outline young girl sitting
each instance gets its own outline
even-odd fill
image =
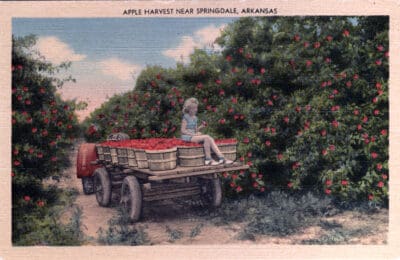
[[[189,98],[184,102],[183,111],[183,117],[181,127],[181,138],[185,141],[199,143],[203,143],[204,147],[205,155],[205,165],[216,165],[224,163],[227,164],[232,164],[233,161],[225,159],[223,155],[220,151],[213,138],[208,135],[205,135],[198,131],[206,126],[206,123],[203,121],[199,127],[197,123],[198,119],[196,115],[198,110],[198,103],[197,99],[193,98]],[[217,162],[211,158],[211,150],[218,156],[219,160]]]

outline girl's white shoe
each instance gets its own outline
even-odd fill
[[[234,161],[226,159],[224,159],[223,162],[225,164],[232,164]]]
[[[213,166],[221,164],[223,162],[218,161],[218,162],[214,160],[205,160],[205,165],[212,165]]]

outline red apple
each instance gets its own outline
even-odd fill
[[[285,116],[283,120],[287,125],[289,122],[289,117],[287,116]]]
[[[334,39],[333,38],[331,35],[327,35],[329,36],[326,36],[326,40],[329,42],[330,42]]]

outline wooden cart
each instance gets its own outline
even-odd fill
[[[120,202],[128,214],[132,221],[138,221],[140,218],[144,202],[177,198],[181,197],[201,199],[206,206],[217,207],[221,205],[222,199],[222,190],[221,183],[218,173],[245,170],[250,167],[239,162],[231,164],[222,164],[214,166],[206,166],[186,167],[178,166],[171,170],[154,171],[147,168],[141,168],[129,166],[97,159],[90,162],[90,165],[84,165],[83,169],[91,169],[87,175],[78,177],[82,179],[83,187],[85,194],[90,194],[92,190],[96,195],[96,199],[99,205],[105,207],[110,205],[112,193],[116,192],[120,194]],[[93,152],[95,148],[94,145],[87,144],[80,149],[87,147]],[[87,160],[94,157],[86,156],[78,156],[78,163],[80,158]],[[87,150],[83,150],[82,154],[88,154]],[[82,173],[82,162],[79,169]]]

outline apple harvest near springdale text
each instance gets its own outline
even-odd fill
[[[274,15],[278,14],[278,8],[244,8],[240,9],[236,8],[179,8],[162,8],[160,9],[126,9],[123,11],[123,15],[141,16],[152,15],[207,15],[211,14],[224,15],[252,15],[250,14]]]

